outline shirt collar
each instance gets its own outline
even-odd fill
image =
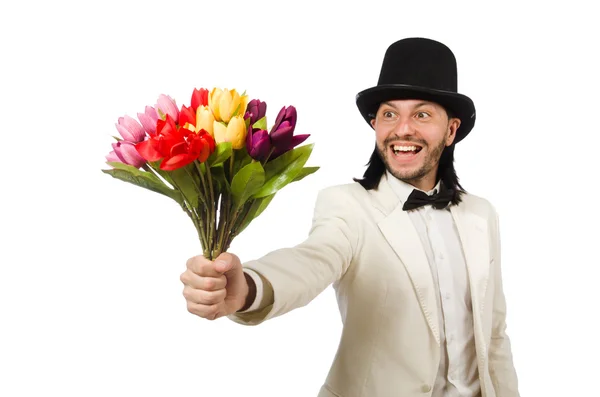
[[[429,195],[431,195],[440,190],[441,179],[434,187],[434,188],[428,191],[423,191],[408,183],[398,179],[392,175],[389,171],[386,171],[386,177],[392,189],[396,194],[403,204],[404,204],[413,190],[419,190]]]

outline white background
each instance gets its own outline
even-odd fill
[[[445,42],[456,53],[459,69],[459,91],[472,97],[477,107],[477,124],[469,137],[456,148],[456,166],[464,188],[493,202],[501,214],[504,282],[508,308],[508,328],[523,396],[598,396],[598,312],[599,295],[597,150],[600,145],[597,95],[599,91],[598,21],[587,2],[568,1],[561,5],[496,2],[494,6],[460,2],[342,2],[314,1],[269,3],[216,1],[66,2],[19,1],[4,5],[0,17],[1,68],[0,127],[2,156],[0,280],[0,396],[314,396],[324,380],[337,347],[341,325],[331,288],[305,307],[256,327],[245,327],[224,319],[208,322],[187,312],[179,278],[188,258],[200,252],[193,225],[173,201],[102,174],[118,116],[134,115],[164,92],[187,105],[193,87],[235,87],[268,102],[271,123],[281,105],[296,105],[299,115],[297,133],[309,133],[316,149],[308,164],[322,166],[318,173],[281,191],[266,212],[236,240],[230,250],[247,261],[272,250],[298,243],[307,235],[317,190],[361,176],[373,146],[373,132],[359,115],[354,102],[356,92],[376,84],[385,48],[397,39],[420,35]]]

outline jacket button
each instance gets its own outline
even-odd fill
[[[430,385],[426,384],[421,387],[423,388],[421,388],[424,393],[426,393],[430,392],[432,388],[431,387]]]

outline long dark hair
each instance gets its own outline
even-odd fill
[[[445,147],[441,155],[438,168],[436,183],[441,179],[443,183],[447,188],[456,190],[457,194],[451,203],[458,204],[461,200],[461,195],[467,192],[460,184],[458,176],[454,167],[454,151],[456,143],[454,142],[449,146]],[[376,145],[368,163],[362,179],[353,178],[354,181],[359,183],[367,190],[376,189],[379,185],[381,178],[386,171],[386,167],[378,152],[377,145]],[[449,119],[453,115],[448,111]]]

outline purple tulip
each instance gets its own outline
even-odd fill
[[[293,136],[290,143],[286,145],[276,147],[272,154],[269,158],[271,160],[276,158],[297,146],[306,140],[310,135],[311,134],[301,134],[303,135],[299,135]]]
[[[246,119],[250,116],[250,124],[251,126],[266,115],[267,104],[257,99],[252,99],[248,104],[246,113],[244,117]]]
[[[137,151],[134,144],[130,142],[120,141],[112,144],[113,150],[106,156],[106,160],[110,162],[120,162],[139,168],[147,162]]]
[[[145,113],[138,113],[137,115],[140,122],[143,128],[148,134],[152,136],[156,134],[156,130],[158,118],[157,110],[150,106],[146,106]]]
[[[246,147],[250,156],[254,159],[261,162],[265,160],[271,151],[272,147],[271,142],[268,131],[264,130],[257,129],[253,129],[249,125],[248,132],[246,138]]]
[[[283,107],[280,111],[270,133],[272,143],[276,148],[287,147],[291,144],[296,123],[297,117],[297,113],[294,106],[287,107]]]
[[[125,141],[134,143],[141,142],[145,137],[145,133],[144,129],[140,123],[131,117],[126,115],[124,117],[120,117],[117,124],[115,124],[117,129],[122,137]]]

